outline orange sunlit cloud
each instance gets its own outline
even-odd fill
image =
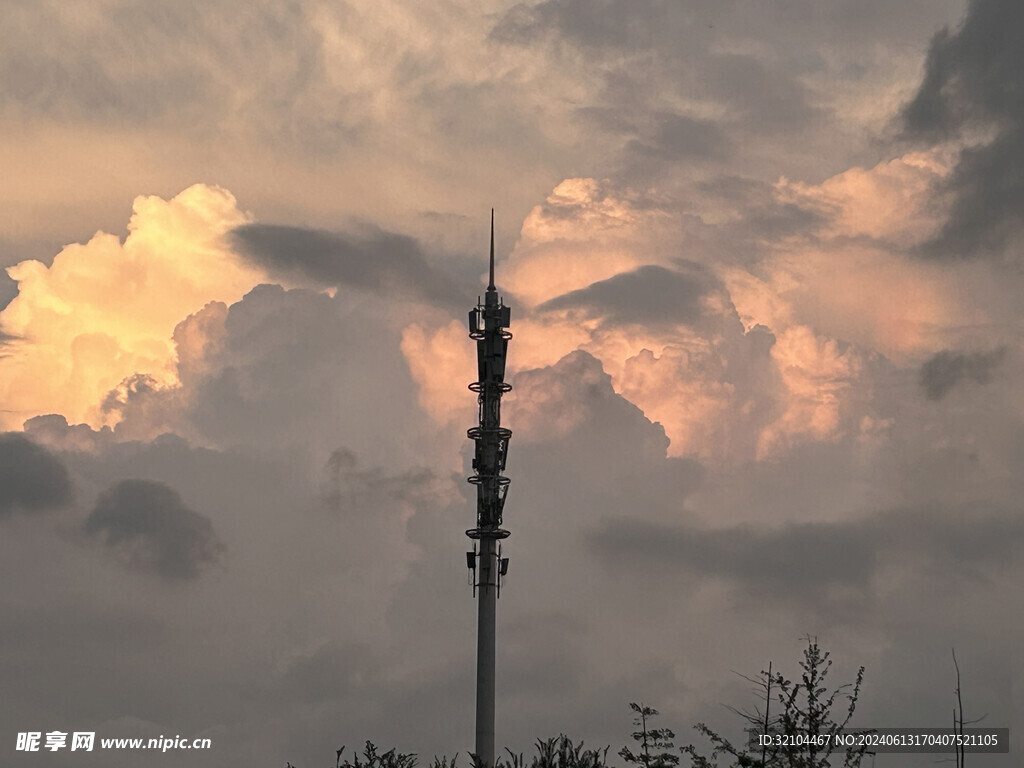
[[[762,459],[807,441],[833,440],[875,420],[870,405],[871,375],[865,361],[878,352],[900,362],[932,353],[947,341],[947,331],[972,319],[956,296],[956,279],[945,269],[898,251],[934,235],[943,213],[930,208],[937,184],[949,173],[950,153],[942,149],[895,158],[868,169],[854,168],[814,185],[782,180],[775,187],[777,201],[820,213],[823,224],[816,237],[783,238],[754,273],[742,267],[710,264],[725,286],[704,296],[701,323],[654,326],[605,323],[599,314],[570,311],[535,311],[542,302],[648,264],[672,265],[671,257],[687,252],[671,222],[676,214],[653,205],[639,204],[630,191],[614,191],[594,179],[566,179],[526,217],[515,249],[500,270],[499,284],[527,305],[515,307],[514,328],[518,338],[510,365],[511,372],[549,366],[578,348],[600,360],[616,392],[638,406],[650,420],[661,423],[670,439],[669,454]],[[439,423],[451,419],[460,407],[446,394],[465,379],[464,366],[472,366],[471,349],[461,325],[440,330],[408,329],[403,349],[421,389],[421,403]],[[776,337],[769,353],[744,342],[744,333],[759,325]],[[430,350],[433,360],[463,360],[446,377],[436,364],[428,366],[423,350]],[[734,381],[737,368],[747,371],[747,381]]]
[[[667,261],[666,254],[650,250],[650,246],[670,222],[670,217],[658,208],[641,208],[632,192],[614,194],[599,181],[588,178],[574,178],[565,180],[555,187],[544,203],[533,208],[523,223],[519,241],[502,270],[501,278],[502,286],[533,306],[563,294],[646,264]]]
[[[881,163],[870,169],[852,168],[815,186],[783,180],[775,187],[779,199],[822,214],[827,220],[817,238],[794,238],[778,244],[756,277],[741,269],[729,269],[723,275],[741,318],[747,328],[761,322],[779,333],[794,323],[808,324],[821,333],[874,349],[897,361],[919,358],[949,343],[945,333],[966,323],[983,321],[975,307],[960,298],[962,276],[949,268],[900,251],[920,243],[936,234],[944,216],[933,191],[949,172],[951,159],[946,148],[924,153],[913,153]]]
[[[829,235],[836,237],[866,236],[889,241],[904,246],[920,242],[936,234],[947,213],[931,193],[938,183],[950,174],[955,157],[952,149],[944,147],[924,152],[915,152],[880,163],[869,169],[854,167],[827,179],[817,186],[782,178],[775,188],[778,198],[832,217],[827,229]]]
[[[197,183],[168,201],[155,196],[138,196],[123,244],[115,235],[99,232],[87,243],[67,245],[48,267],[37,261],[24,261],[7,270],[18,285],[18,295],[0,315],[0,329],[16,338],[9,356],[0,359],[0,397],[9,411],[2,415],[4,429],[19,428],[26,419],[44,413],[62,413],[71,421],[83,421],[97,427],[108,420],[101,407],[104,397],[127,377],[145,373],[164,387],[178,383],[176,352],[172,337],[176,324],[211,301],[235,302],[263,278],[263,272],[246,264],[224,244],[224,235],[231,229],[250,220],[227,190]]]

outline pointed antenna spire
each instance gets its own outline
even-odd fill
[[[494,282],[494,210],[492,207],[491,212],[490,245],[490,265],[488,291],[496,290]]]

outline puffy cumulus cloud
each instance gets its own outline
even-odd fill
[[[11,410],[3,418],[13,425],[39,413],[57,412],[98,426],[107,420],[102,408],[105,396],[125,379],[140,374],[150,378],[127,383],[126,388],[173,386],[178,380],[172,334],[180,320],[212,300],[235,301],[260,280],[262,272],[235,255],[225,241],[226,233],[248,220],[228,191],[199,183],[167,201],[154,196],[136,198],[124,243],[114,235],[98,232],[88,243],[67,245],[48,267],[37,261],[20,262],[7,271],[18,284],[19,295],[0,313],[2,329],[20,339],[10,355],[0,358],[0,394]]]
[[[204,567],[218,560],[224,548],[209,519],[186,506],[177,492],[166,484],[147,480],[124,480],[101,493],[84,524],[86,534],[97,539],[128,566],[153,573],[167,580],[194,579]]]
[[[475,397],[466,388],[473,379],[476,369],[475,345],[468,337],[467,327],[459,321],[452,321],[446,325],[438,327],[416,322],[403,329],[401,348],[410,373],[418,386],[418,402],[434,421],[440,424],[470,424],[476,419]],[[512,306],[512,330],[514,334],[506,380],[511,380],[515,371],[548,365],[584,345],[591,337],[586,324],[569,317],[550,316],[536,317],[527,312],[523,318],[517,306]]]
[[[759,434],[776,419],[787,395],[771,355],[776,338],[761,325],[746,334],[738,334],[726,342],[710,343],[697,339],[661,340],[624,359],[616,384],[624,396],[638,405],[649,418],[663,425],[671,440],[670,454],[743,461],[756,458]]]
[[[574,351],[551,367],[524,371],[516,377],[515,394],[506,397],[509,412],[514,414],[516,426],[522,429],[526,440],[552,440],[566,435],[585,424],[593,409],[595,398],[615,399],[610,378],[602,369],[599,361],[583,351]],[[573,397],[574,389],[582,396]],[[661,445],[659,450],[663,450],[667,445]]]
[[[214,356],[204,362],[209,370],[196,378],[185,418],[203,441],[222,446],[245,444],[278,448],[289,446],[316,454],[337,447],[340,435],[352,449],[375,464],[398,458],[392,451],[398,449],[402,458],[415,454],[413,439],[422,425],[413,385],[399,348],[401,318],[393,319],[390,307],[372,298],[339,291],[334,297],[304,289],[286,290],[280,286],[262,285],[228,309],[222,340],[208,348]],[[407,448],[384,439],[389,430],[406,435]]]
[[[523,224],[523,234],[506,264],[498,266],[498,285],[510,289],[513,308],[514,339],[510,357],[510,373],[551,365],[576,349],[599,359],[615,390],[665,428],[672,456],[690,455],[744,461],[767,457],[805,441],[830,440],[859,431],[862,420],[876,421],[870,406],[873,350],[917,343],[923,327],[941,326],[943,283],[918,287],[922,299],[908,310],[905,291],[928,265],[912,265],[877,246],[853,263],[840,261],[835,246],[821,247],[823,239],[845,243],[856,240],[850,228],[828,235],[790,235],[773,244],[770,258],[755,268],[718,260],[704,225],[658,201],[590,179],[571,179],[560,184]],[[832,226],[849,206],[884,207],[890,193],[923,202],[936,166],[918,158],[864,172],[857,183],[839,180],[833,186],[776,185],[776,204],[812,211],[817,228]],[[418,325],[407,329],[403,349],[429,412],[442,423],[470,410],[453,396],[471,368],[471,347],[457,322],[435,332]],[[864,310],[861,292],[886,283],[877,276],[880,262],[889,267],[885,279],[903,273],[903,282],[888,289],[891,316],[879,318]],[[863,189],[884,199],[864,202],[856,196]],[[528,421],[519,429],[543,429],[551,425]],[[893,236],[898,226],[892,222],[890,231],[877,230],[878,238]],[[917,311],[926,315],[915,324],[905,316]],[[849,330],[859,345],[840,342]],[[873,173],[896,180],[873,183]],[[552,423],[571,417],[571,407]],[[848,221],[867,221],[859,212]],[[887,339],[896,329],[903,337]],[[866,248],[846,245],[859,254]]]
[[[589,178],[569,178],[557,185],[543,204],[535,206],[523,222],[519,240],[507,263],[500,266],[501,286],[531,306],[649,263],[667,263],[673,254],[661,253],[653,247],[658,235],[674,225],[673,219],[635,190],[616,190],[613,184]]]
[[[615,392],[640,408],[645,417],[660,424],[670,440],[669,453],[673,456],[692,456],[743,459],[754,457],[754,444],[750,439],[772,420],[785,393],[769,355],[774,338],[761,327],[746,334],[737,329],[726,339],[710,339],[688,329],[660,333],[636,326],[595,330],[577,349],[600,362],[602,375],[608,376]],[[537,421],[527,418],[523,427],[528,434],[535,429],[543,432],[573,418],[574,408],[570,400],[559,413]],[[518,375],[512,380],[517,389],[521,383]]]
[[[593,303],[592,292],[563,298],[564,293],[587,290],[593,283],[639,267],[654,256],[640,252],[650,240],[638,240],[638,233],[655,233],[672,224],[669,215],[646,204],[642,195],[634,191],[615,189],[611,183],[584,178],[566,180],[557,185],[542,205],[535,206],[523,223],[519,239],[509,258],[496,264],[498,288],[512,308],[512,330],[516,336],[510,357],[509,379],[515,371],[551,365],[572,351],[585,346],[600,321],[600,311],[591,322],[579,312],[560,311],[536,313],[533,309],[570,309],[570,305]],[[420,402],[436,421],[445,422],[472,414],[472,400],[464,397],[465,384],[475,369],[473,345],[461,323],[453,321],[442,327],[419,323],[409,324],[403,332],[402,350],[420,392]],[[649,279],[650,272],[625,280]],[[669,262],[667,254],[657,253],[661,261]]]
[[[0,433],[0,518],[16,510],[33,512],[66,504],[72,500],[72,485],[70,475],[64,464],[47,449],[19,433]]]
[[[817,185],[781,179],[775,187],[778,199],[818,213],[827,224],[825,228],[827,235],[833,237],[866,237],[884,241],[900,248],[905,248],[923,242],[937,233],[945,219],[941,199],[937,199],[937,189],[949,174],[953,159],[951,149],[939,148],[926,152],[914,152],[882,162],[871,168],[854,167],[829,178]]]
[[[985,322],[985,313],[962,295],[969,285],[930,265],[911,262],[883,249],[852,244],[794,244],[778,251],[763,263],[757,276],[732,270],[726,277],[732,298],[746,326],[761,323],[780,333],[791,325],[807,325],[822,334],[876,350],[897,361],[913,360],[949,342],[949,335],[968,324]]]
[[[589,243],[589,253],[566,257],[569,264],[584,263],[590,252],[616,254],[616,259],[598,267],[616,274],[597,280],[584,273],[577,279],[586,284],[546,300],[527,315],[524,328],[532,334],[536,325],[547,324],[539,333],[548,343],[512,353],[526,354],[528,366],[544,364],[576,347],[598,357],[617,391],[665,427],[673,454],[745,460],[770,457],[807,441],[829,441],[863,433],[884,422],[873,408],[874,382],[884,355],[902,362],[921,358],[970,323],[985,322],[985,314],[972,304],[984,281],[965,292],[965,279],[906,257],[900,250],[931,235],[938,223],[924,214],[946,169],[941,152],[911,154],[867,169],[853,169],[816,185],[781,182],[773,189],[774,205],[809,212],[812,228],[794,229],[769,241],[764,258],[747,266],[718,258],[698,228],[692,242],[681,233],[694,231],[667,207],[632,205],[596,183],[574,183],[531,214],[536,220],[509,261],[514,280],[577,239]],[[903,207],[923,214],[902,220],[892,214],[880,221],[871,212]],[[608,247],[629,232],[628,251]],[[572,337],[561,336],[558,330],[572,326]]]
[[[402,332],[401,350],[408,364],[411,375],[418,385],[418,397],[421,405],[437,422],[460,421],[470,423],[476,410],[473,396],[467,393],[466,386],[472,378],[476,365],[474,345],[468,338],[466,326],[457,321],[453,321],[431,333],[419,324],[408,325]]]
[[[566,513],[603,509],[607,504],[596,499],[611,492],[624,504],[632,493],[638,515],[647,503],[649,513],[657,517],[663,514],[679,515],[684,498],[699,484],[699,470],[692,460],[668,457],[669,442],[663,427],[646,417],[642,410],[614,390],[611,379],[596,358],[579,349],[550,366],[520,372],[514,379],[515,389],[507,396],[506,413],[513,430],[512,454],[520,457],[510,461],[509,474],[518,466],[526,477],[537,478],[539,488],[549,487],[567,506]],[[543,507],[553,510],[552,501],[545,501]]]
[[[953,270],[910,257],[912,249],[934,236],[943,222],[941,186],[950,166],[949,150],[941,148],[927,152],[913,153],[882,162],[869,169],[852,168],[815,185],[780,180],[773,189],[776,202],[815,214],[815,224],[770,241],[760,262],[749,269],[730,267],[722,271],[733,301],[745,326],[761,323],[780,333],[792,324],[807,325],[817,333],[883,353],[899,363],[913,362],[950,344],[965,327],[985,325],[998,320],[991,301],[992,281],[983,271],[966,267]]]
[[[514,340],[510,360],[510,379],[517,372],[551,365],[577,349],[599,359],[616,387],[649,414],[656,411],[673,438],[673,455],[714,452],[718,448],[698,447],[696,430],[686,428],[696,411],[708,423],[719,415],[716,409],[696,406],[691,396],[700,388],[694,380],[721,374],[727,364],[707,362],[724,338],[742,347],[742,332],[720,280],[705,265],[679,258],[676,233],[680,225],[676,217],[639,194],[590,179],[569,179],[557,186],[544,204],[535,208],[524,222],[521,238],[507,262],[498,266],[498,283],[512,295]],[[429,412],[440,422],[471,412],[465,399],[455,397],[472,367],[472,347],[459,323],[432,332],[417,324],[406,329],[402,347]],[[642,371],[646,351],[666,360],[658,377]],[[672,419],[665,407],[674,396],[687,402]],[[527,418],[520,430],[542,432],[550,426]],[[673,388],[668,360],[674,373],[687,372],[684,383]],[[572,415],[564,412],[557,423]]]
[[[786,390],[785,409],[777,421],[771,423],[761,435],[757,455],[763,456],[773,453],[792,441],[837,439],[853,428],[857,428],[870,412],[872,378],[864,375],[871,356],[849,344],[815,335],[807,326],[794,326],[780,334],[772,348],[772,354]]]
[[[423,454],[416,441],[443,440],[452,450],[428,453],[445,467],[459,454],[454,430],[438,430],[418,406],[416,387],[400,348],[405,316],[395,314],[390,305],[360,291],[341,289],[333,296],[316,291],[261,284],[231,306],[214,301],[181,321],[173,332],[180,376],[176,386],[158,387],[145,378],[131,378],[105,401],[117,422],[110,432],[118,440],[150,440],[168,431],[208,448],[253,451],[270,455],[294,452],[317,464],[342,443],[372,466],[413,459]],[[473,399],[461,371],[458,387],[471,407]],[[85,434],[75,432],[75,439],[96,442]]]
[[[674,456],[686,455],[749,458],[754,457],[750,435],[756,435],[777,411],[779,398],[785,394],[768,353],[775,339],[762,326],[745,334],[721,280],[708,267],[676,258],[672,270],[651,264],[550,300],[539,308],[558,325],[583,318],[589,322],[588,336],[579,346],[601,361],[617,392],[641,408],[648,418],[661,424],[671,440],[670,453]]]

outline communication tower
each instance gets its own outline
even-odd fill
[[[476,719],[476,754],[484,766],[493,766],[495,749],[495,670],[496,602],[500,593],[501,579],[507,573],[508,559],[501,556],[501,541],[511,534],[502,527],[502,514],[510,480],[503,475],[512,431],[500,425],[501,397],[513,387],[504,381],[508,343],[513,335],[506,329],[510,323],[510,308],[502,303],[494,284],[494,214],[492,208],[491,215],[489,283],[483,301],[469,311],[469,335],[477,344],[478,379],[468,386],[478,397],[479,423],[466,433],[476,444],[472,467],[475,473],[467,480],[477,488],[477,526],[465,532],[474,542],[474,549],[466,554],[478,607]]]

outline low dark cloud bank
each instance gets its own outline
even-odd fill
[[[72,486],[70,476],[65,466],[51,453],[19,433],[1,433],[0,438],[0,519],[16,510],[34,512],[68,503],[72,497]]]
[[[217,561],[224,548],[208,518],[188,508],[174,489],[162,482],[134,479],[119,482],[101,494],[85,524],[86,534],[100,538],[128,566],[153,573],[167,580],[190,579],[196,577],[204,566]]]
[[[969,507],[920,507],[881,511],[856,521],[797,523],[774,528],[747,526],[710,530],[621,519],[606,520],[589,536],[590,544],[597,554],[619,564],[650,562],[703,577],[723,578],[748,593],[774,595],[784,599],[811,600],[826,598],[832,588],[850,589],[866,598],[870,594],[872,582],[886,565],[911,564],[917,572],[949,578],[985,579],[987,570],[1011,564],[1024,538],[1024,520],[987,507],[982,510]]]

